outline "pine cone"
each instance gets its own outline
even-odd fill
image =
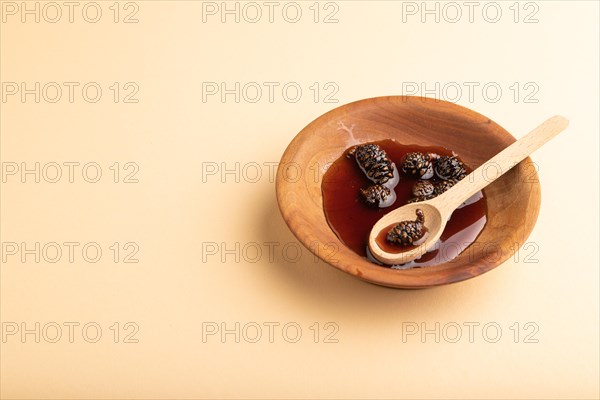
[[[391,191],[389,188],[379,184],[378,184],[367,187],[367,189],[360,189],[360,193],[367,204],[376,206],[380,206],[387,201],[391,195]]]
[[[430,182],[426,180],[419,180],[413,185],[412,192],[415,197],[418,197],[430,195],[434,193],[434,185]]]
[[[437,182],[434,186],[435,194],[436,196],[441,194],[448,190],[449,189],[454,186],[455,182],[451,180],[444,180]]]
[[[428,195],[420,196],[416,196],[408,200],[407,203],[414,203],[423,201],[431,199],[437,197],[436,193]]]
[[[377,184],[382,184],[393,178],[393,166],[385,151],[379,146],[375,144],[364,144],[353,148],[349,151],[348,156],[354,156],[358,164],[368,178]]]
[[[446,180],[454,179],[466,174],[466,170],[464,165],[457,157],[451,156],[444,156],[439,158],[436,162],[434,167],[436,175],[440,178]]]
[[[388,241],[402,246],[412,245],[416,241],[422,238],[424,234],[423,230],[424,216],[422,210],[418,209],[416,211],[417,219],[414,221],[403,221],[398,224],[388,233],[387,238]]]
[[[407,154],[404,158],[402,164],[402,171],[409,176],[417,178],[426,179],[430,179],[433,175],[433,166],[429,155],[425,155],[421,153],[417,152],[413,152]]]
[[[457,176],[451,179],[451,180],[453,183],[457,183],[459,181],[463,179],[467,176],[467,173],[465,172]]]

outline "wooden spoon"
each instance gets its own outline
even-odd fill
[[[519,140],[510,145],[441,195],[430,200],[405,205],[385,215],[373,227],[369,236],[369,248],[373,256],[378,260],[388,265],[403,264],[416,259],[424,254],[435,245],[444,230],[447,222],[454,210],[476,193],[484,188],[509,170],[566,128],[569,122],[566,118],[559,116],[554,116],[543,123]],[[389,230],[391,226],[403,221],[415,221],[417,208],[423,211],[424,217],[424,226],[426,230],[426,235],[418,246],[406,247],[398,246],[398,253],[388,252],[382,249],[377,242],[377,237],[384,229]]]

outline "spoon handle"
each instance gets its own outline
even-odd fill
[[[434,199],[438,207],[451,213],[455,209],[467,199],[494,181],[562,131],[568,126],[569,122],[567,119],[561,116],[553,116],[534,129],[522,138],[510,145],[488,161],[483,164],[470,174],[455,185],[448,191]]]

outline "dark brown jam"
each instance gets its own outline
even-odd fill
[[[397,200],[391,206],[384,208],[373,207],[361,200],[359,189],[367,187],[373,184],[360,169],[354,158],[348,157],[346,152],[332,164],[324,176],[322,185],[324,212],[329,225],[343,243],[356,253],[375,263],[382,265],[369,254],[368,239],[371,229],[378,220],[391,211],[406,204],[413,196],[412,189],[417,179],[408,177],[401,171],[400,165],[405,155],[412,152],[433,153],[443,156],[453,156],[452,151],[441,147],[427,147],[412,145],[402,145],[392,139],[375,142],[387,153],[390,160],[394,162],[401,179],[395,188]],[[401,269],[437,265],[454,259],[476,239],[486,223],[486,199],[481,191],[454,211],[443,232],[440,239],[431,250],[418,259],[402,265],[391,267]],[[389,230],[385,229],[378,237],[378,241],[384,250],[391,252],[407,251],[411,248],[391,244],[384,238]],[[467,173],[472,171],[466,165]]]

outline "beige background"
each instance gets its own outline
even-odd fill
[[[4,172],[24,162],[31,169],[38,161],[51,179],[49,163],[80,162],[71,184],[64,166],[60,182],[34,181],[34,175],[6,175],[1,190],[1,232],[4,258],[1,270],[1,398],[191,398],[250,397],[423,398],[598,398],[598,2],[545,1],[520,3],[517,24],[513,2],[478,3],[471,22],[461,1],[462,20],[451,24],[454,10],[440,2],[440,21],[402,13],[421,3],[348,1],[320,3],[319,23],[313,22],[314,2],[297,2],[303,13],[299,23],[287,23],[280,12],[287,3],[280,2],[269,24],[266,5],[259,23],[220,21],[219,15],[202,20],[202,2],[137,1],[131,5],[120,4],[119,20],[137,7],[137,23],[113,23],[112,2],[98,2],[103,15],[97,24],[83,20],[80,3],[70,24],[65,7],[58,23],[26,21],[5,12],[1,28],[1,81],[21,83],[80,82],[71,104],[66,89],[57,104],[9,95],[1,104],[1,159]],[[295,134],[314,118],[336,106],[362,98],[406,92],[411,83],[441,90],[428,95],[449,99],[487,115],[518,137],[552,114],[563,114],[571,120],[569,130],[534,155],[544,195],[539,220],[526,246],[502,266],[474,280],[429,290],[401,291],[365,284],[318,261],[303,247],[296,260],[297,243],[278,213],[270,170]],[[213,96],[202,102],[202,82],[279,83],[270,103],[266,86],[259,102]],[[112,84],[136,83],[138,103],[113,102]],[[238,322],[242,336],[203,336],[203,328],[223,323],[233,330]],[[87,103],[79,90],[86,82],[97,82],[104,91],[98,103]],[[54,263],[50,243],[79,242],[71,264],[65,244],[61,260]],[[95,161],[103,173],[97,184],[84,181],[80,166]],[[302,87],[302,97],[295,104],[282,97],[281,87],[290,81]],[[103,250],[97,263],[85,261],[80,248],[93,241]],[[123,183],[126,162],[136,163],[138,183]],[[233,174],[202,175],[211,167],[234,169],[239,162],[240,183]],[[21,261],[22,242],[30,249],[40,242],[40,263],[31,254]],[[128,241],[137,244],[136,263],[123,263]],[[434,334],[405,336],[409,327],[437,331],[439,344]],[[82,326],[93,322],[103,330],[96,344],[94,327],[82,334]],[[497,24],[485,21],[494,15],[496,4],[503,13]],[[121,173],[116,184],[110,166],[119,161]],[[253,344],[254,324],[262,325],[262,337]],[[324,102],[326,94],[337,88],[336,103]],[[22,337],[22,327],[34,331],[39,322],[39,344],[33,332]],[[322,23],[328,13],[336,12],[337,23]],[[303,330],[296,343],[290,343],[296,325]],[[271,344],[266,324],[277,323]],[[316,103],[310,88],[317,81],[320,91]],[[451,90],[454,82],[464,90],[460,99]],[[114,262],[114,242],[120,243],[119,262]],[[465,81],[478,85],[471,99]],[[478,324],[470,341],[467,323]],[[136,334],[126,344],[125,335],[138,326]],[[530,12],[538,23],[522,23]],[[72,344],[67,325],[75,322]],[[62,337],[55,339],[56,325],[61,326]],[[498,326],[502,335],[492,344]],[[255,183],[256,163],[262,167]],[[456,325],[462,330],[455,344]],[[496,100],[493,87],[503,92]]]

